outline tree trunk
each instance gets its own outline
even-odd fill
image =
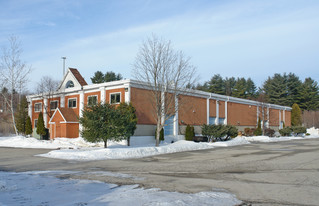
[[[130,146],[130,137],[127,137],[127,146]]]
[[[104,141],[104,148],[107,148],[107,141],[108,140]]]
[[[157,124],[156,135],[156,147],[158,147],[160,142],[160,133],[161,129],[159,124]]]
[[[13,125],[16,135],[18,135],[18,131],[17,131],[15,119],[14,115],[14,111],[13,98],[13,90],[11,96],[11,102],[10,100],[11,106],[11,112]]]

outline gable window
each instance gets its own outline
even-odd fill
[[[40,112],[42,109],[42,103],[35,103],[34,106],[34,111],[36,112]]]
[[[76,102],[77,104],[77,99],[75,98],[71,99],[69,99],[68,102],[68,107],[71,108],[76,108],[77,107]]]
[[[37,128],[38,119],[37,119],[35,120],[34,121],[34,128]]]
[[[74,87],[74,85],[73,81],[69,80],[66,84],[66,88],[70,88]]]
[[[95,95],[93,96],[88,96],[88,106],[93,106],[97,104],[97,96]]]
[[[58,106],[58,101],[56,100],[54,101],[50,101],[50,109],[51,111],[56,109]]]
[[[113,93],[111,94],[110,95],[110,103],[113,104],[119,104],[121,101],[121,93]]]

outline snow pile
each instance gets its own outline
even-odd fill
[[[46,154],[40,155],[38,156],[46,157],[63,159],[76,160],[85,160],[87,161],[92,160],[115,159],[139,158],[144,157],[162,154],[172,153],[185,151],[206,149],[213,148],[213,144],[205,143],[198,143],[182,140],[175,143],[158,147],[137,147],[115,148],[98,148],[100,149],[93,148],[71,149],[58,150],[52,151]]]
[[[27,148],[32,148],[53,149],[62,149],[71,148],[73,149],[85,147],[103,147],[104,143],[103,142],[95,143],[91,143],[86,141],[82,138],[81,137],[77,138],[56,138],[53,140],[39,140],[35,138],[31,137],[27,138],[23,136],[12,136],[10,137],[0,137],[0,147],[6,147]],[[126,144],[126,140],[121,142],[108,142],[110,146],[123,146]]]
[[[261,136],[243,137],[241,137],[250,142],[273,142],[286,141],[295,140],[306,139],[319,138],[319,135],[308,135],[310,136],[298,137],[291,136],[287,137],[275,137]]]
[[[49,172],[43,173],[32,172],[22,173],[18,173],[0,172],[0,205],[23,205],[27,206],[36,205],[108,205],[125,205],[129,206],[134,205],[164,205],[168,206],[183,205],[215,205],[219,206],[240,204],[241,202],[233,195],[222,191],[218,192],[203,192],[192,194],[162,191],[158,189],[148,189],[138,188],[138,185],[120,186],[105,183],[97,181],[85,180],[77,180],[59,179]]]
[[[308,129],[307,128],[307,133],[311,135],[312,136],[319,136],[319,129],[317,129],[313,127]]]
[[[251,142],[273,142],[294,140],[312,138],[319,138],[319,135],[309,135],[311,136],[299,137],[272,137],[264,136],[242,137],[237,137],[229,141],[209,143],[197,143],[189,141],[181,140],[171,144],[166,142],[162,143],[159,148],[152,145],[156,144],[150,142],[155,140],[152,138],[143,146],[142,142],[140,142],[134,146],[126,147],[126,141],[118,142],[108,142],[108,148],[103,148],[104,143],[91,143],[87,142],[82,138],[76,138],[72,139],[66,138],[57,138],[52,141],[38,140],[34,138],[27,138],[19,136],[11,137],[0,137],[0,146],[7,147],[41,148],[54,149],[60,149],[58,150],[50,151],[49,153],[38,155],[43,157],[85,161],[96,160],[113,159],[117,159],[140,158],[150,156],[187,151],[209,149],[216,147],[226,147],[247,144]],[[140,137],[135,137],[133,138],[137,139]]]
[[[165,145],[158,147],[137,147],[115,148],[92,148],[72,149],[56,150],[45,154],[37,155],[44,157],[61,159],[90,161],[91,160],[117,159],[139,158],[144,157],[172,153],[187,151],[208,149],[216,147],[223,147],[239,145],[244,144],[249,144],[249,142],[243,138],[238,137],[226,142],[206,143],[197,143],[189,141],[181,140],[171,144]]]

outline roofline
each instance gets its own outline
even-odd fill
[[[291,107],[273,104],[251,100],[234,97],[212,93],[198,90],[190,89],[185,90],[180,93],[184,95],[194,96],[202,98],[218,100],[228,102],[238,103],[256,106],[263,106],[275,109],[279,109],[284,110],[291,111]],[[101,83],[69,88],[62,91],[57,91],[53,93],[53,97],[63,94],[74,93],[81,91],[86,91],[91,90],[98,89],[102,87],[117,87],[115,86],[124,87],[131,87],[151,90],[151,86],[145,82],[129,79],[125,79],[121,80]],[[33,95],[28,95],[27,98],[30,99],[38,98],[42,98],[42,94],[35,94]]]

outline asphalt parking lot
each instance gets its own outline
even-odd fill
[[[48,152],[50,150],[37,149],[0,148],[0,171],[28,171],[59,170],[72,171],[82,171],[76,175],[71,174],[62,178],[77,178],[101,180],[109,183],[124,184],[139,184],[143,187],[150,188],[160,188],[164,190],[190,193],[203,191],[220,190],[226,190],[236,195],[238,199],[242,200],[248,204],[257,205],[319,205],[319,139],[309,139],[270,143],[260,143],[223,148],[169,154],[137,159],[119,160],[109,160],[82,162],[52,159],[34,156],[34,155]],[[134,178],[95,175],[100,171],[106,171],[116,173],[131,174]]]

